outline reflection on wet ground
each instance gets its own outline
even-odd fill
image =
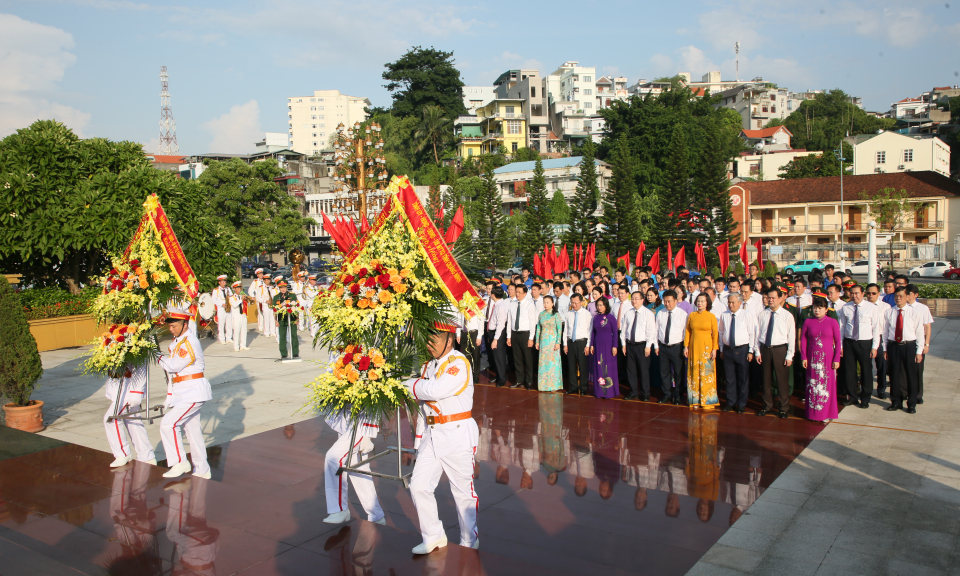
[[[480,500],[480,551],[451,546],[422,558],[409,552],[419,541],[416,513],[407,491],[394,481],[376,480],[388,526],[369,524],[357,503],[351,504],[354,520],[342,527],[325,524],[323,452],[337,437],[317,418],[208,449],[214,479],[188,478],[172,482],[160,477],[164,469],[136,463],[110,471],[110,454],[68,444],[0,461],[0,564],[5,575],[24,574],[236,574],[596,574],[683,574],[712,546],[818,433],[822,426],[802,420],[692,411],[683,407],[501,389],[477,386],[473,414],[480,426],[475,488]],[[456,514],[445,479],[437,491],[441,515],[451,542],[459,541]],[[376,471],[395,471],[397,461],[375,461]],[[377,439],[377,447],[396,443],[396,432]],[[403,443],[411,445],[408,423],[402,419]]]

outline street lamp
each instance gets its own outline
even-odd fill
[[[841,259],[841,266],[845,271],[844,233],[844,225],[843,221],[844,217],[844,203],[843,180],[843,175],[844,171],[843,166],[845,159],[842,154],[842,140],[841,138],[839,150],[834,150],[835,156],[840,164],[840,252],[844,255]]]
[[[334,178],[335,206],[342,213],[356,213],[372,218],[385,202],[385,195],[383,191],[387,185],[387,171],[385,166],[384,145],[381,135],[381,127],[375,122],[365,126],[357,122],[352,127],[346,128],[342,123],[338,126],[334,146]]]

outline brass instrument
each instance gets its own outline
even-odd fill
[[[231,312],[230,294],[225,294],[224,312],[229,313]]]

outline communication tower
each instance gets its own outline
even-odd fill
[[[166,66],[162,66],[160,74],[161,84],[161,113],[160,124],[159,155],[175,155],[179,153],[179,149],[176,136],[176,123],[173,117],[168,86],[168,81],[169,77]]]

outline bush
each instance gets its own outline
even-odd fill
[[[960,285],[954,284],[918,284],[920,298],[955,299],[960,299]]]
[[[759,275],[760,276],[766,278],[772,278],[780,271],[776,264],[772,260],[765,263],[764,268]]]
[[[78,296],[57,287],[29,288],[19,293],[20,301],[27,320],[33,320],[84,314],[88,312],[89,308],[99,292],[97,287],[88,287],[83,289]]]
[[[0,394],[13,402],[16,406],[27,406],[37,381],[43,373],[40,357],[35,339],[31,333],[18,296],[11,288],[5,276],[0,276],[0,345]]]

